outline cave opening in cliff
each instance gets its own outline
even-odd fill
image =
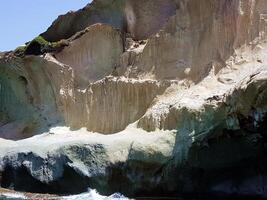
[[[24,166],[17,167],[15,168],[11,166],[6,166],[4,170],[0,174],[0,187],[17,191],[23,192],[27,192],[45,194],[49,194],[66,195],[79,194],[88,191],[89,180],[85,178],[79,174],[73,169],[69,167],[64,167],[63,175],[60,179],[47,184],[36,179],[30,174],[28,169]]]

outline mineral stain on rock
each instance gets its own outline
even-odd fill
[[[267,198],[266,124],[267,114],[267,2],[262,0],[95,0],[84,8],[58,17],[49,28],[26,45],[0,55],[0,184],[3,188],[40,195],[48,193],[53,197],[64,199],[63,195],[73,195],[85,192],[90,188],[95,189],[102,195],[108,196],[117,192],[132,198],[184,197],[195,198]]]

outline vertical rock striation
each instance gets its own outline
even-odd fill
[[[15,51],[0,54],[0,138],[0,164],[0,186],[33,192],[70,193],[83,192],[87,187],[97,188],[101,193],[108,194],[119,191],[131,196],[148,196],[192,194],[209,195],[266,197],[267,160],[265,159],[267,138],[266,134],[267,98],[267,4],[265,0],[96,0],[83,9],[60,16],[47,30],[29,44]],[[26,177],[30,185],[21,184]],[[76,180],[79,184],[72,187],[72,180]],[[64,129],[57,126],[69,126]]]

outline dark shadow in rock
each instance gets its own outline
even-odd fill
[[[267,193],[267,160],[266,156],[267,151],[266,142],[266,116],[258,128],[251,125],[252,118],[241,119],[241,129],[236,131],[224,130],[223,135],[218,138],[207,139],[205,145],[193,143],[188,149],[184,149],[187,154],[181,153],[181,138],[177,137],[176,145],[180,145],[174,148],[179,152],[174,152],[174,157],[178,157],[173,160],[165,170],[166,178],[166,183],[173,184],[179,194],[194,195],[194,197],[217,196],[224,199],[230,198],[239,199],[256,199],[266,197]]]
[[[26,47],[25,55],[41,55],[42,53],[41,48],[42,50],[42,48],[41,44],[36,41],[32,41],[34,42],[31,42],[27,48]]]
[[[36,193],[62,194],[66,195],[73,194],[79,194],[88,191],[89,183],[88,179],[80,175],[73,169],[65,165],[63,176],[58,180],[48,184],[43,183],[37,180],[30,175],[25,167],[21,167],[15,170],[12,166],[7,166],[2,173],[1,187],[11,189],[18,191]]]
[[[89,185],[89,179],[79,174],[73,169],[71,167],[65,166],[63,176],[59,180],[54,182],[50,184],[51,191],[56,194],[77,194],[82,193],[88,191]]]
[[[46,185],[35,179],[28,173],[26,168],[25,167],[21,167],[15,170],[14,169],[13,167],[9,166],[7,166],[3,172],[2,175],[1,187],[6,188],[12,189],[18,191],[36,192],[39,193],[47,192],[47,188]]]
[[[136,160],[129,160],[125,163],[117,163],[107,168],[107,172],[108,176],[107,185],[108,191],[99,191],[105,195],[109,195],[115,192],[119,192],[126,196],[131,198],[144,197],[151,197],[167,196],[169,197],[173,195],[165,191],[164,188],[166,188],[162,185],[161,178],[162,174],[161,168],[162,170],[163,165],[158,163],[152,163]]]

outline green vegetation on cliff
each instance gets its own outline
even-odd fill
[[[38,36],[24,46],[21,46],[17,48],[14,50],[14,54],[17,56],[22,57],[26,55],[40,55],[44,53],[58,51],[65,47],[66,46],[68,46],[68,41],[66,40],[62,40],[55,42],[49,42],[45,40],[42,36]]]
[[[21,46],[17,47],[14,51],[14,53],[15,55],[20,57],[24,55],[26,48],[26,46]]]

